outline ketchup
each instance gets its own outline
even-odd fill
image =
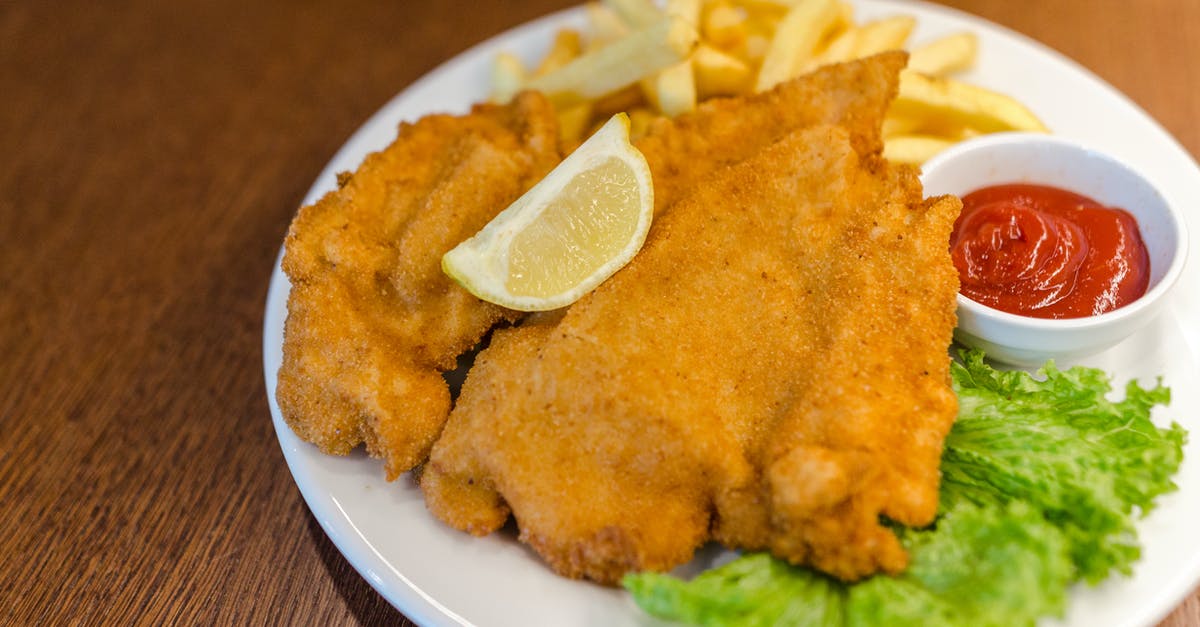
[[[1146,292],[1149,278],[1149,259],[1135,219],[1123,209],[1106,207],[1087,197],[1053,187],[1028,184],[1006,184],[979,189],[963,197],[963,209],[951,235],[951,254],[960,276],[962,294],[982,304],[1002,311],[1040,318],[1077,318],[1104,313],[1128,304]]]

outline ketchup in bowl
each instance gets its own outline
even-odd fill
[[[982,188],[963,196],[963,209],[951,235],[951,254],[960,276],[962,295],[994,309],[1037,318],[1080,318],[1111,311],[1132,302],[1145,293],[1149,278],[1149,258],[1135,219],[1123,209],[1107,207],[1085,196],[1049,186],[1026,184],[1006,184]]]

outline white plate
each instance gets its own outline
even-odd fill
[[[420,493],[409,477],[385,483],[381,464],[359,453],[346,457],[327,457],[297,438],[283,422],[274,398],[289,284],[276,263],[269,291],[264,322],[264,366],[267,392],[278,438],[292,473],[313,514],[345,557],[375,589],[412,620],[423,625],[648,625],[657,623],[640,612],[624,592],[556,577],[507,532],[479,539],[441,525],[426,510]],[[1200,577],[1200,331],[1200,274],[1194,254],[1183,274],[1173,305],[1156,323],[1115,348],[1083,363],[1108,369],[1119,390],[1130,377],[1150,381],[1161,374],[1174,393],[1170,407],[1156,409],[1156,421],[1175,420],[1194,433],[1177,480],[1180,490],[1161,499],[1160,506],[1138,524],[1145,550],[1132,578],[1113,577],[1095,589],[1081,586],[1073,592],[1065,625],[1150,625],[1163,618],[1189,594]],[[1147,174],[1171,202],[1186,208],[1191,233],[1200,233],[1197,212],[1200,169],[1176,141],[1123,95],[1071,61],[1029,39],[972,16],[932,5],[884,0],[856,1],[860,19],[905,12],[919,18],[913,42],[920,43],[949,32],[968,30],[980,36],[979,65],[965,79],[1019,97],[1058,134],[1084,142],[1120,158]],[[461,112],[486,95],[490,60],[505,49],[533,61],[549,46],[554,30],[568,24],[583,26],[583,13],[576,9],[547,16],[480,44],[439,67],[394,98],[353,135],[317,179],[304,202],[309,204],[335,185],[335,172],[353,170],[368,152],[383,148],[394,138],[396,124],[435,111]],[[710,548],[697,559],[703,563],[725,556]]]

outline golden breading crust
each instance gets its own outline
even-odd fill
[[[924,201],[915,171],[883,162],[870,134],[820,124],[806,129],[743,135],[745,143],[763,142],[745,162],[716,170],[658,216],[645,246],[629,265],[564,313],[532,317],[519,327],[496,332],[489,348],[480,354],[420,481],[430,510],[444,522],[475,534],[489,533],[514,516],[522,538],[560,574],[614,584],[630,570],[666,570],[689,560],[698,546],[711,538],[733,547],[761,549],[848,580],[904,568],[907,556],[880,516],[916,526],[930,522],[936,513],[941,445],[957,411],[947,372],[958,282],[946,245],[960,203],[951,197]],[[895,87],[895,67],[884,57],[852,65],[875,65],[871,72],[834,69],[847,75],[879,74],[887,84],[869,90],[882,100],[876,119],[856,119],[851,127],[876,128]],[[805,107],[805,99],[794,96],[771,107]]]
[[[636,144],[647,160],[653,175],[656,215],[686,194],[720,168],[743,161],[795,130],[818,124],[836,124],[846,128],[856,149],[863,154],[882,151],[881,121],[896,92],[897,75],[907,62],[906,54],[899,52],[890,52],[873,57],[870,62],[857,62],[828,66],[801,78],[781,84],[772,90],[747,96],[707,100],[693,112],[670,119],[659,117]]]
[[[292,282],[277,396],[284,418],[298,435],[328,453],[345,454],[364,441],[370,454],[384,459],[389,480],[424,461],[450,410],[450,394],[440,372],[454,367],[456,356],[475,345],[496,321],[515,318],[515,313],[479,300],[448,279],[440,270],[441,255],[477,231],[558,163],[557,122],[552,107],[540,94],[525,93],[508,106],[478,105],[466,116],[432,115],[400,127],[397,139],[385,150],[369,155],[355,173],[339,177],[339,188],[297,213],[286,239],[283,268]]]

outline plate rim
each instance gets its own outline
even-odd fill
[[[286,301],[291,286],[281,268],[283,249],[281,245],[273,266],[263,313],[263,366],[268,402],[277,438],[290,472],[308,508],[338,550],[373,589],[409,619],[420,625],[469,625],[473,624],[429,595],[390,564],[357,529],[334,496],[319,492],[312,476],[314,469],[301,464],[298,446],[303,445],[282,420],[275,396],[278,363],[272,363],[272,355],[278,351],[284,320],[272,315],[274,304]],[[325,165],[304,196],[301,206],[310,204],[333,187],[337,172],[349,161],[359,162],[366,153],[381,147],[370,147],[380,126],[395,126],[405,103],[449,75],[453,75],[505,41],[520,40],[541,29],[581,20],[582,5],[555,11],[523,23],[481,41],[441,63],[399,91],[370,116],[344,142]],[[1196,182],[1200,184],[1200,166],[1181,144],[1131,98],[1070,57],[1022,33],[961,10],[918,0],[851,0],[857,8],[864,5],[886,10],[929,12],[986,31],[1024,47],[1063,66],[1137,114],[1141,122],[1150,124],[1159,135],[1153,141],[1169,143],[1177,157],[1185,159]],[[1185,567],[1176,570],[1171,582],[1158,588],[1157,599],[1130,624],[1149,624],[1162,620],[1191,594],[1200,580],[1200,553],[1193,554]],[[401,589],[387,584],[379,566],[405,584]],[[330,503],[344,516],[340,522],[324,513]],[[1192,258],[1179,279],[1181,283],[1194,273]],[[1185,210],[1185,219],[1195,221],[1195,216]]]

